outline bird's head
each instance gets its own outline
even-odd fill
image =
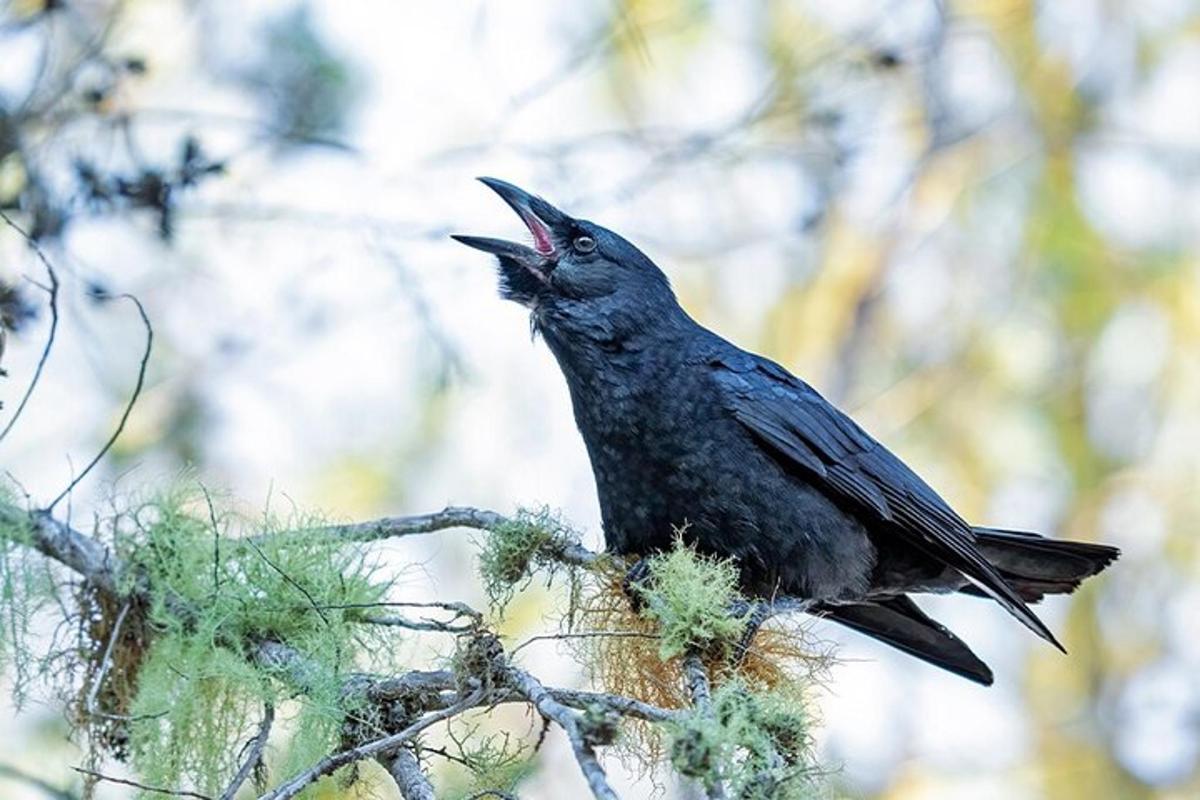
[[[572,218],[544,200],[502,180],[481,177],[480,181],[499,194],[522,219],[532,239],[529,245],[494,238],[454,235],[454,240],[499,257],[500,296],[531,308],[537,325],[544,327],[593,327],[602,321],[606,326],[648,325],[656,310],[661,313],[665,306],[678,308],[665,275],[649,258],[622,237],[590,221]]]

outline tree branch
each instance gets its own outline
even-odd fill
[[[690,699],[697,712],[706,717],[712,719],[712,702],[711,687],[708,673],[699,655],[694,651],[686,654],[683,659],[683,669],[684,677]],[[719,778],[711,786],[707,787],[709,796],[715,800],[723,800],[728,796],[723,783]],[[717,764],[714,768],[718,775],[721,765]]]
[[[233,800],[237,792],[254,771],[261,765],[265,748],[274,720],[274,706],[270,703],[265,703],[264,712],[258,733],[250,745],[250,752],[227,788],[221,795],[219,800]]]
[[[381,757],[379,760],[396,782],[401,796],[405,800],[437,800],[432,785],[422,770],[414,753],[409,748],[400,748],[392,757]]]
[[[316,529],[320,532],[350,542],[367,542],[416,535],[421,535],[457,527],[490,530],[509,522],[507,518],[496,512],[468,507],[447,507],[441,511],[422,515],[383,518],[366,522],[327,526]]]
[[[518,668],[509,666],[506,671],[509,684],[532,704],[544,718],[551,720],[560,726],[567,735],[576,759],[594,797],[598,800],[617,800],[617,796],[608,783],[605,771],[596,756],[593,743],[588,740],[581,729],[577,712],[558,701],[540,681],[531,674]]]
[[[55,800],[79,800],[75,794],[65,789],[60,789],[47,781],[24,772],[12,766],[0,764],[0,775],[16,781],[20,781],[36,788]]]
[[[342,767],[358,761],[389,753],[409,741],[424,730],[439,722],[449,719],[476,706],[486,693],[481,688],[447,708],[428,714],[399,732],[340,752],[326,758],[267,793],[260,796],[259,800],[290,800],[312,783]]]

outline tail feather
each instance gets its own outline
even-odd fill
[[[1068,594],[1074,591],[1084,579],[1099,573],[1119,557],[1121,551],[1114,547],[1091,543],[1049,539],[1033,533],[991,528],[975,528],[976,544],[980,551],[1026,602],[1037,602],[1048,594]],[[972,585],[960,591],[969,594],[979,593]]]
[[[944,626],[924,614],[909,597],[901,595],[895,597],[857,604],[839,605],[824,605],[819,610],[820,615],[886,643],[920,659],[985,686],[994,682],[991,670],[966,645]]]

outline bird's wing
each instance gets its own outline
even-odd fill
[[[773,362],[744,352],[725,352],[706,356],[725,408],[786,466],[802,472],[806,480],[841,503],[848,503],[876,529],[901,536],[912,546],[953,567],[1040,636],[1061,649],[1061,645],[1015,591],[977,549],[972,529],[940,496],[900,460],[808,385]]]

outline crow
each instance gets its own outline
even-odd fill
[[[971,526],[909,467],[809,385],[772,361],[739,348],[694,321],[680,306],[664,273],[632,243],[598,224],[568,216],[540,198],[495,178],[480,178],[519,214],[532,238],[531,244],[455,234],[456,241],[498,257],[501,296],[530,308],[532,327],[543,337],[565,376],[576,420],[594,471],[607,549],[617,554],[642,557],[670,548],[677,530],[699,551],[735,562],[743,590],[752,597],[790,596],[810,601],[813,612],[980,684],[992,683],[992,671],[953,633],[921,611],[909,594],[954,592],[991,598],[1041,638],[1066,652],[1029,606],[1049,594],[1068,594],[1116,559],[1120,551],[1106,545],[1049,539],[1033,533]]]

